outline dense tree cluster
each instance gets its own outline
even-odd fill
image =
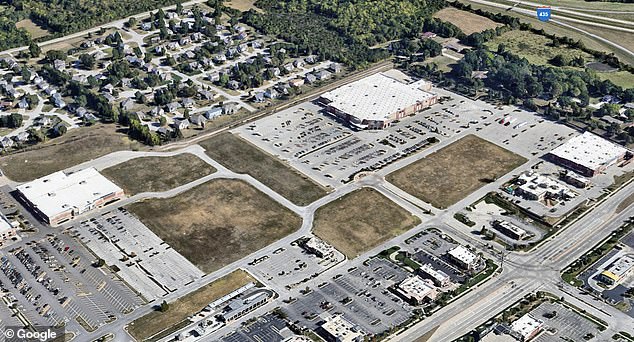
[[[462,37],[463,33],[454,25],[431,18],[431,14],[445,6],[445,2],[438,0],[391,0],[379,1],[361,0],[355,1],[323,0],[259,0],[255,5],[264,9],[264,13],[251,10],[242,18],[246,23],[257,28],[267,34],[275,35],[297,46],[303,54],[316,54],[322,59],[332,59],[356,67],[377,61],[386,57],[387,53],[382,49],[372,49],[373,45],[404,38],[413,38],[426,31],[431,31],[446,37]]]
[[[21,126],[23,122],[23,118],[21,114],[15,113],[11,113],[13,114],[0,116],[0,127],[17,128]]]

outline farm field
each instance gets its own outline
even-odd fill
[[[476,32],[481,32],[487,29],[493,29],[502,25],[482,16],[450,7],[447,7],[434,14],[433,17],[452,23],[458,27],[467,35]]]
[[[526,159],[486,140],[473,135],[467,135],[461,139],[407,166],[388,175],[386,180],[414,196],[439,208],[446,208],[455,203],[489,182],[505,174],[526,162]]]
[[[300,217],[247,183],[237,180],[215,179],[170,198],[146,200],[129,205],[129,210],[154,232],[176,250],[206,273],[212,272],[230,263],[258,250],[298,229],[302,222]]]
[[[414,216],[375,190],[368,188],[362,188],[346,195],[318,209],[315,215],[314,234],[327,241],[351,259],[377,246],[382,243],[407,231],[420,223],[420,219]]]
[[[128,196],[143,192],[160,192],[169,190],[185,184],[215,172],[215,168],[205,162],[199,158],[192,154],[185,153],[170,157],[144,157],[136,158],[100,171],[105,176],[121,187]]]

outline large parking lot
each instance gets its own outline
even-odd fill
[[[286,338],[295,335],[286,327],[286,323],[281,319],[271,314],[267,314],[267,315],[260,317],[255,321],[229,334],[220,340],[222,342],[280,342]]]
[[[474,101],[439,88],[432,89],[439,97],[439,103],[412,116],[404,118],[384,130],[355,131],[333,117],[326,115],[320,106],[311,102],[306,102],[240,127],[233,131],[257,146],[274,155],[278,156],[323,185],[339,186],[349,181],[360,171],[379,169],[397,160],[430,147],[427,139],[433,137],[441,140],[455,140],[466,134],[475,134],[527,158],[544,154],[576,134],[573,129],[543,119],[531,113],[512,106],[495,107],[482,101]]]
[[[104,260],[107,265],[116,266],[119,270],[119,275],[129,284],[142,294],[148,301],[152,301],[178,289],[201,277],[205,274],[173,249],[126,210],[121,208],[80,223],[69,229],[100,258]]]
[[[597,325],[573,311],[559,304],[545,302],[531,312],[534,318],[544,321],[546,331],[533,340],[539,342],[574,341],[584,341],[593,336],[597,336],[600,332]],[[553,312],[557,313],[551,318]]]
[[[298,246],[297,240],[289,245],[278,249],[269,254],[258,257],[249,264],[246,269],[257,277],[281,287],[285,287],[289,289],[299,286],[304,286],[311,283],[311,280],[321,273],[337,264],[345,259],[342,253],[331,247],[332,255],[323,257],[319,257],[314,254],[309,253],[304,249]],[[313,239],[319,239],[314,236]]]
[[[321,321],[320,314],[327,311],[332,313],[341,312],[347,320],[353,323],[366,333],[377,334],[387,330],[404,322],[412,316],[412,307],[387,290],[388,287],[400,282],[409,276],[407,272],[395,265],[383,259],[375,258],[357,267],[353,267],[344,273],[338,274],[330,281],[319,284],[310,288],[310,292],[292,303],[285,308],[291,321],[299,321],[301,325],[314,329],[318,327]]]
[[[435,228],[430,228],[411,237],[406,240],[407,247],[412,253],[412,259],[421,264],[431,264],[434,268],[442,271],[448,275],[453,283],[463,283],[467,278],[465,272],[447,260],[446,253],[460,244],[452,238]]]
[[[324,114],[320,106],[309,101],[241,127],[233,131],[269,153],[276,155],[287,161],[293,166],[322,184],[336,187],[351,180],[356,173],[362,170],[378,169],[404,156],[425,148],[429,145],[426,138],[439,135],[429,133],[429,130],[412,122],[395,125],[385,130],[367,131],[354,131],[331,117]]]
[[[120,315],[129,313],[145,302],[139,297],[108,269],[98,269],[93,265],[94,257],[66,236],[49,234],[47,238],[18,244],[2,256],[0,268],[0,283],[9,292],[7,300],[15,303],[17,308],[33,325],[56,325],[71,321],[82,326],[86,330],[91,331],[114,320]],[[8,310],[0,310],[0,318],[5,322],[14,322],[14,318],[6,316]]]

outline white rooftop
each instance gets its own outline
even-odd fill
[[[617,277],[620,278],[627,274],[634,266],[634,256],[630,255],[625,255],[612,263],[604,270],[611,273]]]
[[[399,81],[393,77],[380,73],[373,75],[348,84],[321,95],[322,97],[332,102],[329,105],[339,110],[355,117],[361,120],[375,120],[379,121],[389,119],[391,114],[404,109],[434,95],[420,89],[429,83],[423,80],[407,84]]]
[[[511,324],[511,330],[517,333],[523,337],[527,337],[531,335],[535,330],[542,327],[543,321],[533,318],[530,314],[526,314]]]
[[[339,315],[327,317],[321,327],[330,334],[338,341],[343,342],[350,342],[358,340],[363,334],[355,329],[355,326]]]
[[[440,270],[435,269],[431,264],[425,264],[421,266],[421,270],[423,271],[431,277],[441,282],[447,281],[449,280],[449,276],[444,272]]]
[[[429,280],[425,280],[418,276],[415,276],[403,281],[398,287],[401,292],[406,295],[414,298],[419,301],[423,301],[427,297],[432,297],[435,289],[433,283]]]
[[[475,254],[470,251],[465,247],[461,245],[459,245],[453,249],[448,252],[450,255],[468,265],[470,265],[476,261],[477,257]]]
[[[547,176],[541,175],[534,172],[529,171],[522,173],[518,178],[526,183],[519,186],[525,192],[530,193],[538,197],[548,193],[554,194],[560,196],[576,197],[577,193],[573,191],[564,184]]]
[[[14,228],[11,223],[4,215],[0,214],[0,234],[6,233]]]
[[[550,153],[561,158],[568,160],[588,168],[594,170],[601,166],[608,166],[615,162],[620,156],[627,152],[625,148],[609,141],[589,132],[584,132],[583,134],[572,138],[564,144],[554,149]]]
[[[99,199],[110,194],[122,191],[122,189],[102,175],[95,168],[87,168],[68,175],[60,171],[19,186],[17,188],[25,197],[45,215],[50,218],[54,217],[73,208],[79,213],[89,210],[94,202]]]

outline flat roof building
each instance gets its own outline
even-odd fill
[[[494,220],[492,223],[493,228],[494,228],[503,234],[513,239],[518,240],[522,240],[528,236],[527,232],[516,225],[506,221],[502,220]]]
[[[475,269],[479,262],[479,257],[463,246],[460,245],[447,252],[447,257],[453,262],[462,268],[470,271]]]
[[[16,236],[17,234],[17,222],[10,222],[7,217],[0,213],[0,247],[2,244],[2,242],[12,238]]]
[[[511,334],[515,337],[521,342],[525,342],[533,338],[539,333],[543,326],[544,322],[540,320],[535,318],[530,314],[526,314],[511,324]]]
[[[431,279],[423,279],[418,276],[413,276],[401,282],[396,289],[396,292],[411,303],[418,305],[435,299],[437,295],[437,291]]]
[[[574,137],[564,144],[552,150],[548,155],[552,161],[587,177],[591,177],[603,171],[608,167],[624,159],[628,150],[621,146],[617,145],[590,132],[585,132],[581,135]]]
[[[405,83],[402,78],[395,77],[393,73],[387,72],[375,74],[322,94],[318,102],[325,106],[328,112],[346,121],[356,128],[363,129],[382,129],[388,127],[392,121],[399,119],[435,104],[438,96],[427,91],[431,89],[431,84],[423,80],[410,83]]]
[[[564,184],[552,178],[529,171],[520,175],[517,180],[520,185],[515,191],[518,195],[530,200],[543,201],[547,198],[556,199],[567,199],[576,197],[577,193],[573,191]]]
[[[626,278],[630,276],[634,271],[634,256],[630,255],[626,255],[619,258],[610,264],[601,272],[600,276],[600,280],[610,285],[618,284]]]
[[[449,276],[444,272],[440,270],[434,269],[431,264],[424,264],[418,269],[418,273],[424,278],[432,280],[435,285],[441,287],[447,286],[451,280]]]
[[[63,170],[24,184],[17,187],[19,199],[42,219],[51,225],[55,226],[72,219],[76,216],[120,199],[124,197],[124,193],[122,189],[102,175],[95,168],[88,168],[66,175]]]
[[[265,304],[267,301],[273,297],[273,292],[267,289],[255,289],[253,292],[242,294],[230,301],[220,315],[223,321],[228,322],[239,318],[254,310],[260,306]]]
[[[326,318],[324,322],[320,327],[326,336],[324,336],[328,341],[337,342],[355,342],[363,340],[363,333],[356,328],[355,325],[346,320],[342,315],[334,315]]]

